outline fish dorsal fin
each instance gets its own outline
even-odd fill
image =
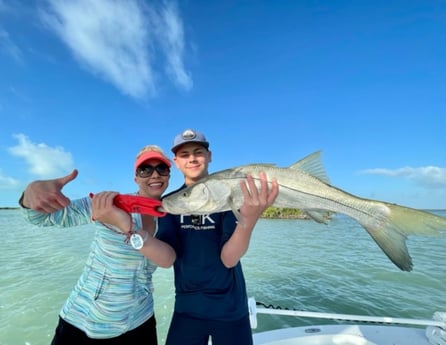
[[[326,183],[330,183],[330,182],[324,167],[323,167],[321,159],[321,151],[316,151],[293,164],[289,168],[301,170],[321,180]]]

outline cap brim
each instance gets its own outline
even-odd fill
[[[152,159],[157,159],[161,161],[167,165],[169,167],[171,167],[171,163],[169,159],[162,154],[158,152],[154,151],[148,151],[141,154],[141,155],[136,161],[134,166],[135,172],[140,165],[146,161]]]
[[[192,143],[199,144],[207,149],[209,148],[209,143],[207,142],[199,141],[189,140],[176,145],[171,148],[171,151],[174,153],[176,153],[180,147],[186,144]]]

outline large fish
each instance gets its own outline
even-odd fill
[[[270,183],[275,177],[279,184],[279,193],[273,205],[274,207],[299,209],[305,212],[317,222],[327,222],[324,213],[330,212],[344,214],[354,219],[366,229],[369,234],[393,263],[402,270],[411,272],[413,265],[406,244],[407,235],[440,235],[442,231],[446,231],[446,219],[428,212],[376,200],[366,199],[353,195],[331,185],[329,181],[320,159],[320,150],[306,157],[287,168],[279,167],[273,164],[253,164],[241,166],[213,173],[194,184],[180,191],[169,195],[162,200],[162,210],[174,214],[207,214],[223,211],[232,210],[238,219],[240,218],[239,210],[243,202],[243,197],[239,183],[246,178],[247,174],[251,174],[259,186],[259,172],[265,172]]]

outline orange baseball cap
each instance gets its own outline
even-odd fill
[[[136,159],[134,167],[135,172],[140,165],[146,161],[152,159],[157,159],[161,161],[166,164],[169,168],[171,167],[171,163],[169,159],[166,156],[159,152],[155,151],[145,151]]]

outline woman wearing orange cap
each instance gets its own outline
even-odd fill
[[[96,194],[93,198],[87,197],[71,201],[62,194],[61,189],[78,175],[75,169],[70,175],[57,179],[31,182],[27,187],[19,202],[23,209],[25,217],[33,225],[44,226],[69,227],[95,223],[96,231],[88,259],[81,275],[61,310],[52,345],[89,344],[99,343],[104,345],[121,344],[157,344],[156,322],[154,312],[152,275],[157,266],[170,267],[175,259],[175,253],[170,246],[154,238],[157,228],[157,217],[132,213],[130,222],[127,213],[123,212],[122,222],[112,219],[124,229],[128,229],[125,234],[118,228],[107,224],[110,214],[117,215],[113,200],[118,193],[106,192]],[[137,155],[134,168],[135,174],[135,181],[138,186],[137,195],[159,200],[168,186],[171,163],[158,146],[153,145],[144,147]],[[126,233],[132,234],[131,239]]]

